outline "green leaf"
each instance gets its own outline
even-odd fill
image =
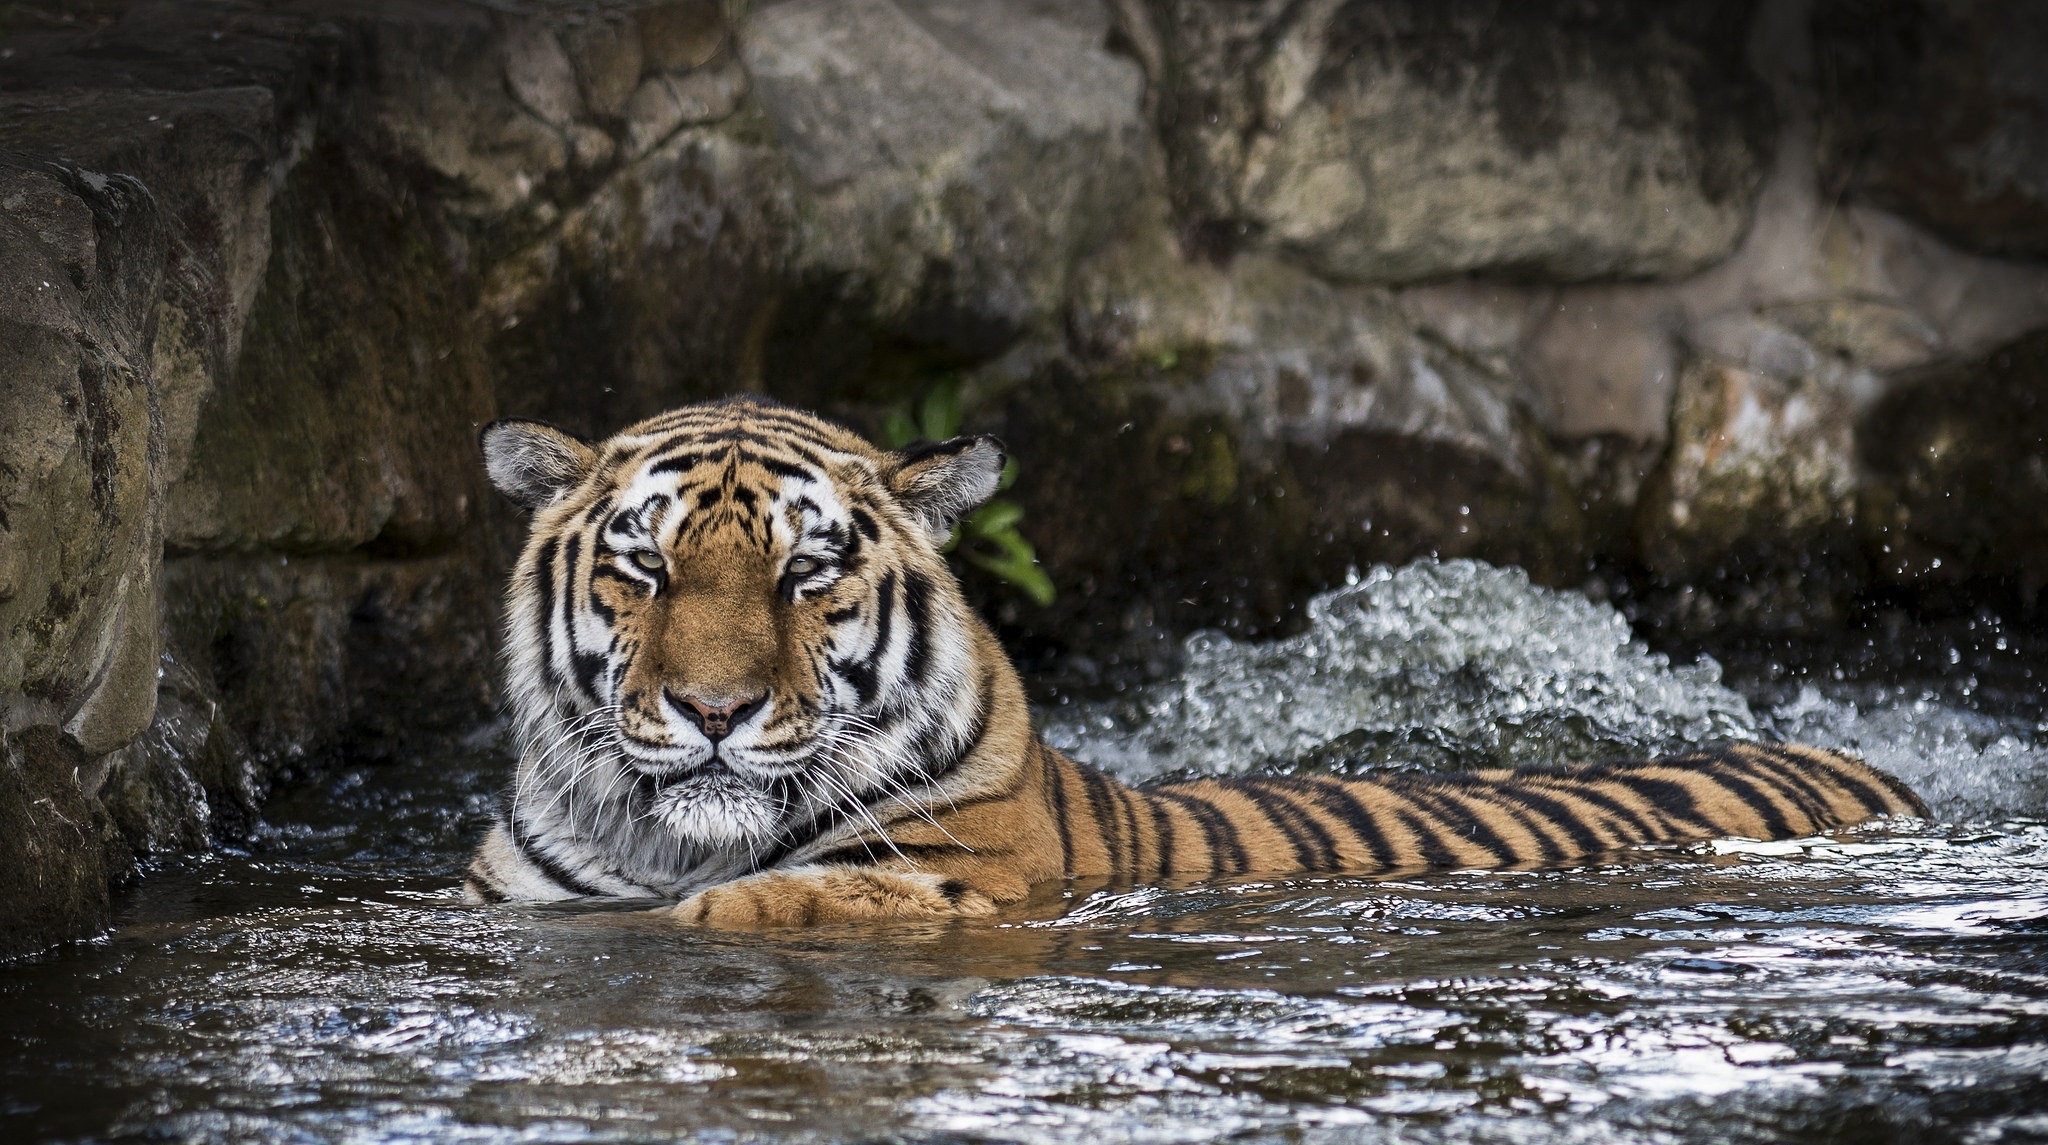
[[[963,522],[966,532],[975,536],[992,538],[997,534],[1008,531],[1013,532],[1025,514],[1022,505],[1006,500],[996,500],[986,504],[967,516]]]
[[[885,416],[883,426],[883,434],[886,446],[891,449],[902,449],[920,436],[918,425],[912,418],[907,408],[899,408],[890,410]]]
[[[956,435],[960,421],[959,391],[960,383],[955,379],[948,379],[937,384],[927,393],[921,405],[919,416],[920,428],[927,439],[936,442],[946,440]]]
[[[976,549],[965,551],[962,556],[970,563],[1019,589],[1041,607],[1051,604],[1056,597],[1056,588],[1035,561],[1035,555],[1028,544],[1014,534],[1007,534],[1007,539],[1015,541],[1022,551],[1006,546],[1002,553],[991,553]]]

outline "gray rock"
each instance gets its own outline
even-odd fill
[[[1769,101],[1747,67],[1748,4],[1424,3],[1153,0],[1121,5],[1127,35],[1153,62],[1156,115],[1168,154],[1181,221],[1193,245],[1221,253],[1255,244],[1276,244],[1325,274],[1357,281],[1406,282],[1491,269],[1566,281],[1607,276],[1672,277],[1698,270],[1729,253],[1747,225],[1768,136]]]
[[[1000,350],[1009,340],[1057,316],[1073,261],[1119,232],[1143,182],[1145,141],[1139,69],[1105,50],[1107,15],[1089,0],[1040,0],[1026,5],[989,0],[796,0],[759,9],[740,30],[741,53],[805,192],[796,256],[799,275],[843,280],[842,296],[857,296],[874,323],[978,357]]]

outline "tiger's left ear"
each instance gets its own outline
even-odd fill
[[[989,435],[954,437],[944,442],[915,444],[889,456],[894,466],[885,473],[885,482],[900,502],[922,521],[934,545],[944,545],[956,521],[995,494],[1006,459],[1001,441]]]

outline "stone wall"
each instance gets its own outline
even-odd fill
[[[523,4],[127,0],[0,12],[0,870],[0,957],[96,928],[137,857],[208,845],[246,830],[270,786],[329,761],[421,749],[490,718],[496,586],[521,523],[486,494],[473,453],[474,427],[497,414],[540,416],[593,435],[675,403],[744,388],[823,409],[873,431],[889,407],[956,379],[969,426],[1003,434],[1021,463],[1025,525],[1061,595],[1050,608],[968,577],[1016,649],[1107,673],[1159,671],[1168,636],[1207,624],[1267,633],[1352,565],[1435,552],[1523,564],[1544,582],[1625,588],[1646,620],[1692,630],[1837,624],[1870,593],[2036,600],[2048,361],[2048,24],[2020,0],[1759,0],[1758,4],[1473,0],[664,0]]]

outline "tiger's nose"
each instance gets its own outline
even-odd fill
[[[752,699],[717,706],[693,696],[679,695],[665,690],[664,695],[671,707],[700,730],[714,744],[726,737],[737,726],[762,708],[768,696],[766,690]]]

